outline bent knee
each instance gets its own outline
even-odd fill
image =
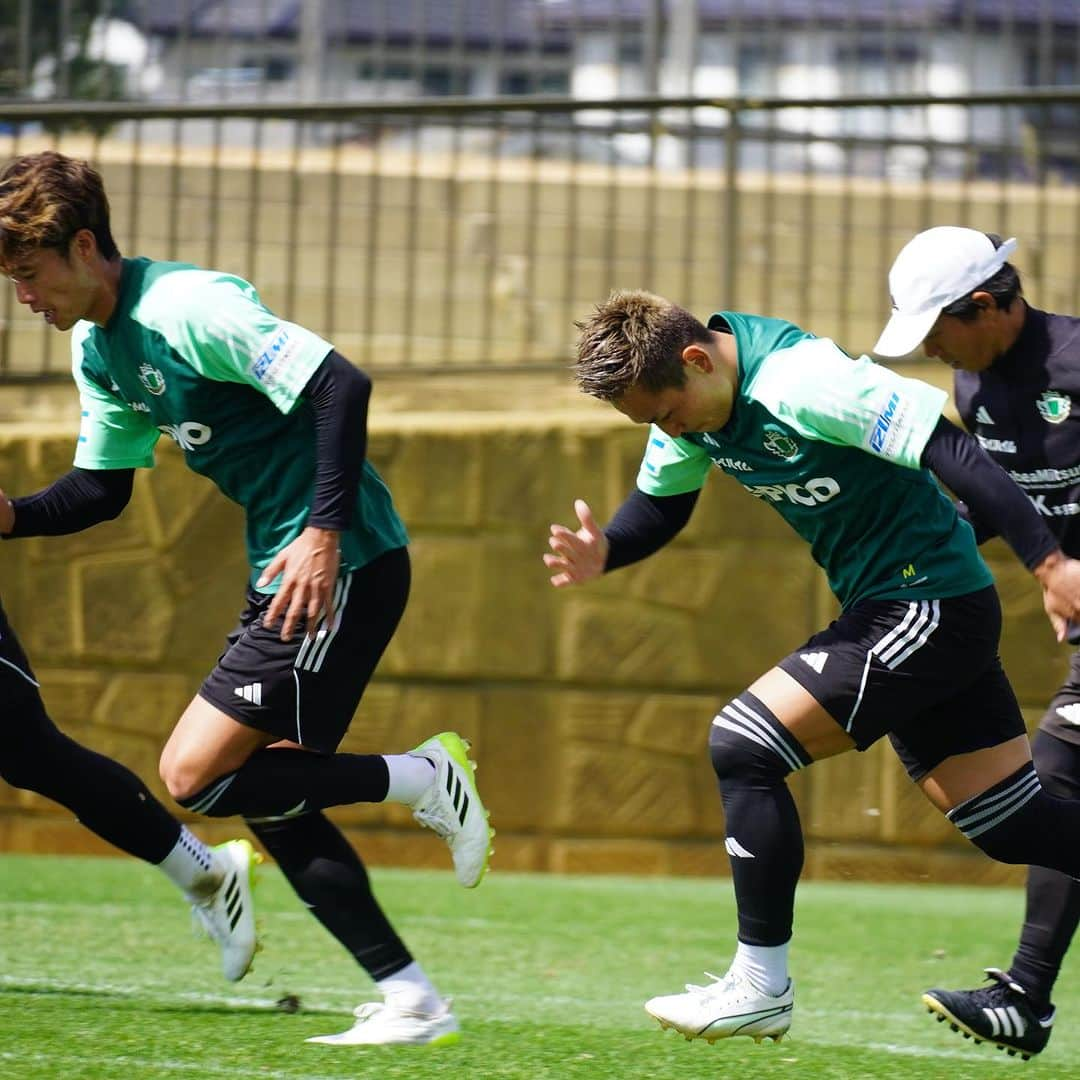
[[[203,790],[215,777],[208,775],[195,757],[184,752],[182,748],[175,747],[170,744],[165,747],[159,762],[159,776],[173,799],[181,803]]]

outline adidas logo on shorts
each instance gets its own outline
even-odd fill
[[[817,652],[800,654],[800,659],[813,669],[816,673],[821,674],[828,659],[828,652]]]
[[[1080,702],[1074,702],[1069,704],[1060,706],[1055,709],[1056,714],[1069,723],[1075,725],[1080,725]]]
[[[261,682],[234,688],[233,693],[237,696],[257,706],[261,706],[261,699],[262,687]]]

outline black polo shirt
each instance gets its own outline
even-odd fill
[[[1080,318],[1046,313],[1029,307],[1021,333],[1013,346],[982,373],[955,372],[954,397],[962,421],[982,445],[1028,495],[1062,545],[1066,554],[1080,557]]]
[[[1048,313],[1029,307],[1021,333],[1013,346],[982,373],[955,372],[954,399],[963,423],[989,453],[1025,491],[1069,556],[1080,557],[1080,318]],[[1080,661],[1079,652],[1073,658],[1069,675],[1044,717],[1040,726],[1071,743],[1080,743]],[[973,519],[980,540],[994,533],[985,524]]]

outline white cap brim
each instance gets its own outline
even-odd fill
[[[877,355],[888,357],[903,357],[916,350],[927,336],[940,314],[940,309],[932,309],[918,314],[906,314],[895,310],[872,350]]]

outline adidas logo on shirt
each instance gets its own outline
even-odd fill
[[[817,652],[800,654],[800,658],[817,673],[821,674],[828,658],[828,653],[823,652]]]
[[[1080,702],[1076,702],[1061,706],[1055,709],[1056,714],[1069,723],[1075,725],[1080,725]]]
[[[981,424],[992,425],[995,423],[985,406],[979,406],[975,416],[976,422]]]
[[[240,687],[234,688],[234,694],[257,706],[261,706],[261,693],[262,689],[261,682]]]

